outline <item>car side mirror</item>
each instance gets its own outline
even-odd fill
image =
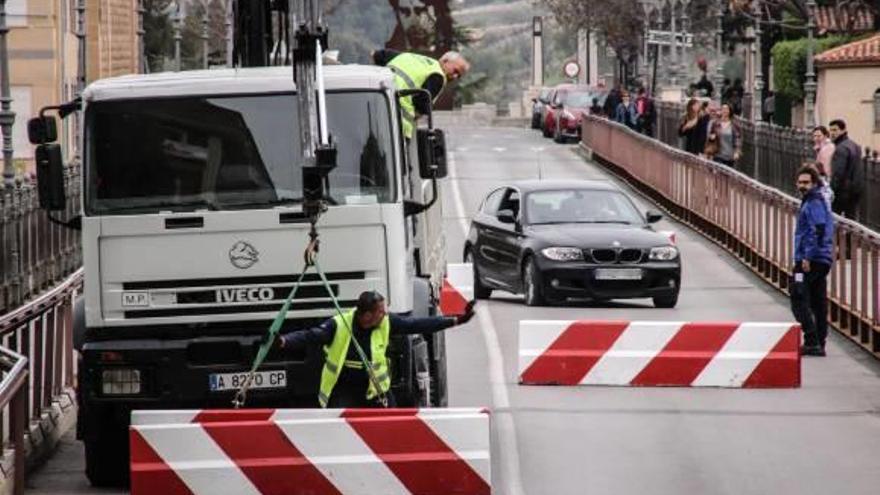
[[[652,210],[648,210],[646,213],[646,221],[650,224],[655,223],[659,221],[663,218],[662,214],[656,211]]]
[[[420,177],[423,179],[441,179],[447,176],[447,165],[445,139],[445,135],[443,131],[439,129],[430,129],[418,128],[416,135]]]
[[[516,220],[515,216],[512,210],[505,209],[503,210],[499,210],[496,216],[499,222],[507,224],[515,224]]]
[[[60,145],[53,143],[37,145],[35,152],[35,157],[37,173],[37,187],[40,207],[47,210],[64,210],[66,206],[63,160]]]
[[[36,145],[41,145],[57,141],[57,125],[54,117],[50,116],[40,116],[29,119],[27,127],[28,129],[28,138],[30,143]]]

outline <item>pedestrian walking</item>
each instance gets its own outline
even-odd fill
[[[686,112],[680,123],[678,132],[680,137],[683,138],[684,150],[695,155],[700,155],[704,152],[707,133],[707,127],[711,117],[706,113],[701,113],[701,102],[697,99],[690,99],[686,106]]]
[[[824,126],[815,126],[812,132],[813,148],[815,153],[814,157],[815,161],[821,163],[823,168],[820,173],[824,172],[827,178],[832,176],[832,157],[836,147],[830,138],[829,130]]]
[[[656,112],[653,99],[647,93],[646,88],[642,87],[638,91],[638,96],[636,101],[636,105],[638,117],[638,127],[640,132],[650,137],[654,137],[654,127],[656,119]]]
[[[614,120],[634,130],[638,130],[638,113],[636,105],[634,101],[632,101],[628,92],[623,92],[621,95],[621,101],[616,108]]]
[[[708,158],[712,159],[717,162],[728,166],[733,167],[739,159],[741,155],[742,143],[742,132],[738,123],[733,120],[732,107],[726,103],[721,105],[718,118],[713,120],[711,126],[707,141],[706,149],[710,148],[710,144],[714,143],[714,153],[706,153]]]
[[[849,138],[846,128],[846,124],[841,118],[830,122],[829,131],[835,146],[831,161],[831,187],[835,194],[835,200],[833,204],[833,211],[850,219],[855,219],[859,204],[864,188],[864,174],[861,147]]]
[[[802,164],[803,167],[810,167],[815,169],[819,175],[820,182],[819,183],[819,190],[830,211],[833,203],[834,193],[830,186],[830,179],[828,175],[825,171],[824,166],[821,162],[815,161],[807,161]]]
[[[762,105],[764,121],[770,123],[774,123],[776,100],[775,94],[772,90],[768,92],[768,96],[764,100]]]
[[[599,97],[592,97],[592,104],[589,108],[590,115],[592,115],[600,117],[604,117],[605,115],[603,107],[599,103]]]
[[[791,308],[804,333],[804,344],[801,349],[801,354],[811,356],[825,356],[825,346],[827,335],[827,276],[832,265],[834,229],[834,219],[820,191],[820,178],[815,168],[807,165],[798,171],[796,183],[802,200],[798,214],[795,231],[794,267],[790,285]]]
[[[604,112],[606,116],[610,119],[615,119],[617,108],[620,103],[622,99],[621,96],[622,92],[618,85],[610,90],[605,100],[604,105]]]

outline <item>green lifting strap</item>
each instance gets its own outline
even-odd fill
[[[316,252],[310,256],[307,249],[306,263],[301,273],[274,319],[268,330],[269,337],[258,351],[251,368],[244,382],[237,392],[232,402],[234,408],[238,409],[245,404],[248,391],[252,384],[256,372],[263,363],[271,348],[285,320],[293,299],[305,276],[310,268],[314,266],[317,273],[333,304],[338,315],[344,314],[328,280],[318,264]],[[380,387],[380,382],[368,360],[364,351],[355,337],[351,328],[346,322],[345,329],[352,336],[351,340],[372,384],[376,391],[379,402],[385,407],[389,407],[387,395]]]

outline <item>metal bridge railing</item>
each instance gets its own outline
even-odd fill
[[[51,222],[44,211],[39,208],[36,183],[25,182],[8,189],[0,189],[0,314],[11,311],[42,292],[50,288],[61,279],[77,270],[81,264],[80,233]],[[78,214],[80,203],[80,167],[74,163],[66,168],[67,211],[54,213],[62,220],[67,220]]]
[[[736,170],[764,184],[790,194],[795,194],[795,174],[805,160],[811,160],[814,155],[809,132],[805,130],[780,126],[763,122],[756,123],[745,119],[737,119],[743,133],[742,157],[735,166]],[[875,230],[880,230],[880,160],[876,151],[866,150],[863,162],[865,182],[864,194],[855,220]],[[671,102],[657,102],[657,139],[674,148],[680,148],[678,127],[684,111],[684,105]]]
[[[13,447],[15,472],[14,488],[16,495],[24,492],[24,439],[30,423],[39,421],[44,413],[50,408],[55,397],[74,385],[75,371],[72,328],[74,299],[82,287],[82,269],[79,269],[61,283],[22,307],[0,317],[0,371],[4,372],[0,386],[0,436],[4,447]],[[9,417],[9,422],[3,422],[3,417]]]
[[[583,144],[597,159],[648,194],[671,214],[727,250],[768,282],[783,291],[787,291],[793,258],[793,235],[799,203],[795,198],[755,180],[740,172],[679,150],[604,119],[588,116],[583,123]],[[880,234],[858,223],[837,216],[835,261],[831,271],[828,297],[829,323],[880,359],[880,239]]]

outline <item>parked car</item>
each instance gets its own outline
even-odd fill
[[[595,89],[591,89],[587,91],[571,91],[567,93],[562,101],[561,107],[557,112],[558,117],[554,130],[553,137],[555,142],[560,143],[566,142],[570,139],[580,140],[581,134],[581,125],[584,115],[589,113],[589,109],[595,97],[599,106],[603,105],[607,94]]]
[[[570,97],[574,95],[579,95],[588,94],[590,90],[589,86],[569,84],[559,84],[553,91],[545,116],[543,126],[543,133],[544,137],[554,137],[559,124],[561,114],[564,109],[564,102]]]
[[[472,264],[474,296],[479,299],[489,298],[495,289],[524,294],[525,303],[530,306],[564,302],[573,299],[589,299],[603,301],[614,299],[651,298],[656,307],[671,308],[677,304],[681,277],[680,253],[668,235],[654,231],[651,225],[663,217],[651,209],[643,214],[626,194],[612,183],[604,181],[533,181],[514,182],[494,190],[485,199],[472,221],[464,248],[464,259]]]
[[[542,87],[537,97],[532,100],[533,104],[532,110],[531,127],[533,129],[541,129],[541,125],[546,112],[546,108],[550,101],[550,97],[553,89],[549,87]]]

